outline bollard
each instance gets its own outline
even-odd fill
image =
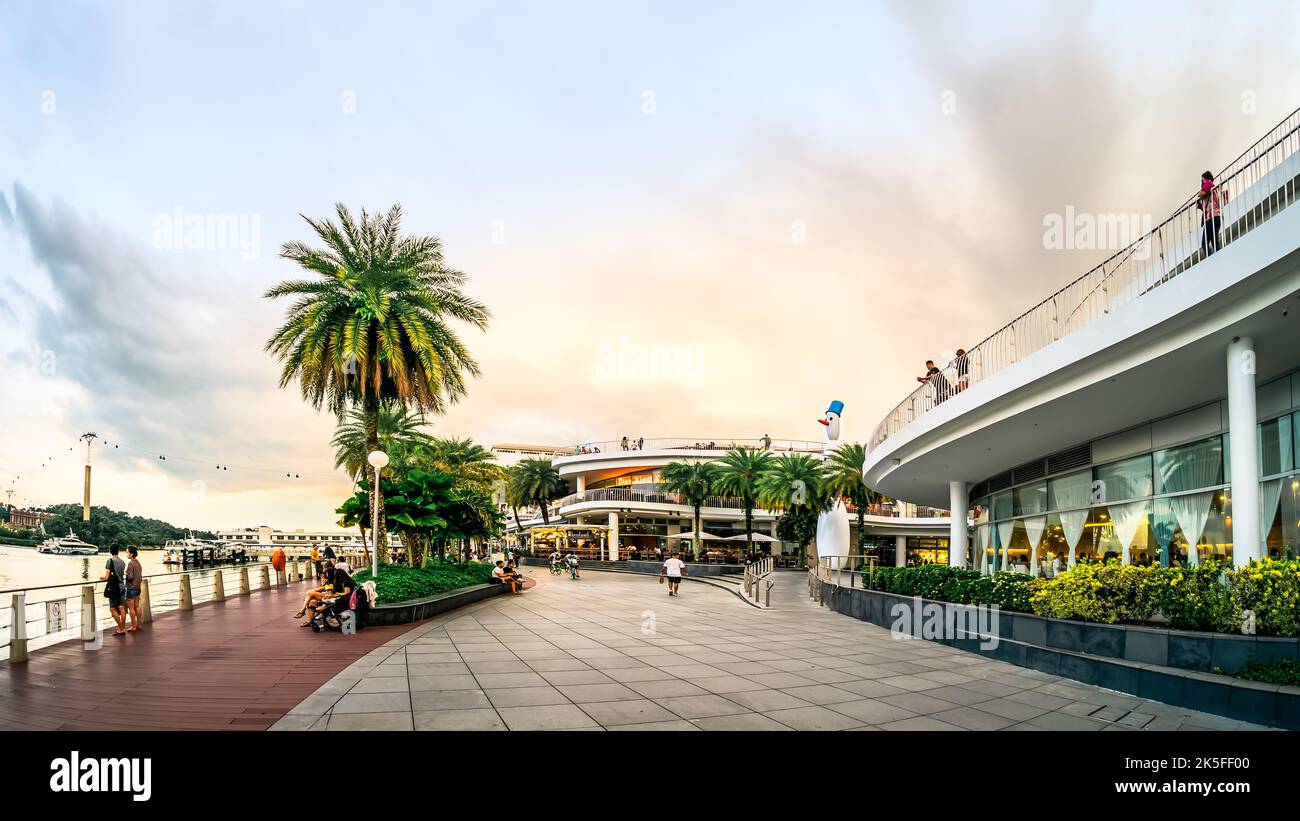
[[[190,575],[188,572],[181,575],[180,584],[180,596],[179,609],[183,611],[189,611],[193,609],[193,605],[191,592]]]
[[[263,564],[261,567],[261,583],[262,589],[268,589],[270,585],[269,565]]]
[[[9,659],[10,663],[26,662],[28,659],[25,608],[25,592],[18,592],[12,596],[12,612],[10,626],[10,634]]]
[[[98,633],[96,612],[95,591],[93,586],[83,586],[81,598],[82,611],[81,620],[81,637],[83,642],[94,642]]]
[[[219,568],[215,572],[213,595],[213,602],[225,602],[224,579],[224,574]]]
[[[151,604],[149,582],[148,578],[142,578],[140,598],[141,602],[140,608],[141,612],[141,624],[151,623],[152,619],[151,610]]]
[[[240,571],[240,586],[239,595],[248,595],[250,591],[250,584],[247,566],[241,566]]]

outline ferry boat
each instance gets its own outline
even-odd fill
[[[66,536],[47,539],[38,546],[37,551],[41,553],[56,555],[94,555],[99,552],[99,548],[80,539],[70,530]]]

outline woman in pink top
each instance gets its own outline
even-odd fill
[[[1215,184],[1212,173],[1207,171],[1202,174],[1202,186],[1198,196],[1197,208],[1202,211],[1203,231],[1201,247],[1203,255],[1207,257],[1221,248],[1220,230],[1222,221],[1221,212],[1222,201],[1226,199]]]

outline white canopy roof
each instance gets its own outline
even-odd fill
[[[782,540],[763,533],[752,533],[752,539],[757,542],[779,542]],[[746,541],[746,534],[739,534],[725,538],[726,540],[741,541]]]
[[[697,539],[695,532],[684,532],[677,534],[669,534],[666,538],[671,539],[676,538]],[[724,537],[715,536],[706,532],[702,532],[699,537],[703,539],[724,540]]]

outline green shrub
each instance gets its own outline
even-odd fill
[[[379,604],[387,604],[423,598],[457,589],[486,583],[491,575],[492,565],[480,563],[459,564],[454,562],[433,561],[426,568],[413,568],[397,565],[388,565],[381,569],[375,586]],[[363,569],[352,575],[356,583],[362,584],[371,578],[370,569]]]
[[[1300,662],[1287,658],[1263,662],[1259,661],[1250,661],[1233,675],[1237,678],[1278,685],[1300,686]]]
[[[1030,612],[1029,597],[1041,582],[1024,573],[1002,572],[989,576],[972,569],[951,567],[946,565],[924,565],[917,567],[890,567],[877,569],[873,589],[904,596],[918,596],[928,599],[961,604],[984,605],[996,605],[1003,609],[1019,612]],[[864,572],[864,587],[868,582],[868,576]]]
[[[1267,558],[1227,573],[1235,612],[1250,611],[1254,614],[1256,634],[1291,637],[1300,634],[1300,559],[1278,560]]]

